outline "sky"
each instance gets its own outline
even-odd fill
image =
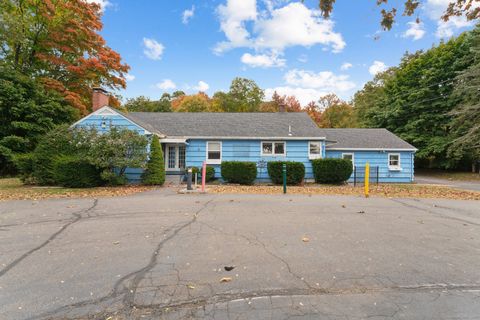
[[[328,93],[334,93],[343,99],[348,100],[379,72],[398,64],[405,53],[429,48],[438,43],[473,27],[473,23],[461,18],[456,18],[446,23],[441,21],[440,17],[450,0],[423,0],[420,8],[413,17],[399,16],[391,31],[382,31],[380,24],[380,12],[375,0],[338,0],[330,19],[323,19],[318,12],[318,0],[293,1],[281,0],[208,0],[200,1],[178,0],[89,0],[102,4],[104,28],[101,32],[110,47],[121,54],[123,59],[131,68],[127,77],[127,89],[119,92],[125,99],[144,95],[157,100],[163,93],[182,90],[189,94],[203,91],[212,96],[216,91],[228,91],[231,81],[236,77],[244,77],[254,80],[265,92],[268,99],[275,91],[283,95],[295,95],[303,105]],[[415,23],[417,16],[421,22]]]

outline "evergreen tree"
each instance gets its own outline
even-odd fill
[[[159,140],[157,136],[154,136],[151,143],[150,158],[147,164],[146,169],[142,176],[142,182],[147,185],[163,185],[165,181],[165,168],[162,149]]]

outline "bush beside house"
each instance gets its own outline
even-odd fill
[[[316,183],[326,183],[333,184],[342,183],[348,180],[351,175],[353,170],[351,161],[344,159],[327,158],[325,159],[320,159],[312,160],[312,166],[315,179]]]
[[[142,176],[142,183],[148,185],[163,185],[165,182],[165,168],[162,149],[158,137],[154,135],[150,148],[150,158],[147,163],[146,168]]]
[[[287,185],[298,185],[302,183],[304,179],[305,175],[305,167],[303,163],[299,162],[285,161],[287,162],[281,161],[271,161],[273,162],[268,162],[267,167],[268,172],[269,176],[273,183],[278,184],[283,184],[283,164],[286,164],[287,174]]]
[[[64,155],[56,159],[53,165],[53,171],[56,184],[64,187],[75,188],[87,188],[100,186],[104,183],[100,175],[100,170],[99,170],[85,159],[74,156]]]
[[[214,180],[215,180],[215,168],[211,166],[207,166],[206,169],[206,182],[210,182]],[[198,175],[198,177],[201,177],[202,172],[202,168],[193,167],[192,170],[192,172],[193,176],[196,172]]]
[[[221,163],[221,172],[222,178],[226,181],[230,183],[236,183],[244,185],[252,185],[257,176],[257,170],[256,163],[252,162],[227,161],[226,161]]]

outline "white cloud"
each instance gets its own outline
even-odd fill
[[[372,65],[370,66],[368,70],[371,75],[375,75],[386,70],[388,68],[384,62],[380,61],[374,61]]]
[[[107,7],[112,5],[112,3],[110,1],[106,0],[86,0],[87,3],[95,3],[99,5],[100,5],[101,11],[104,12]]]
[[[407,23],[409,27],[409,29],[405,31],[402,35],[405,39],[410,37],[414,40],[420,40],[424,36],[426,32],[424,28],[424,24],[421,22],[418,23],[414,21],[412,21]]]
[[[322,19],[318,10],[310,10],[303,4],[298,2],[290,3],[282,7],[274,8],[278,3],[274,1],[267,1],[268,12],[257,13],[257,0],[227,0],[226,5],[220,5],[217,10],[220,18],[221,28],[228,40],[217,44],[214,50],[217,53],[221,53],[229,49],[241,47],[255,48],[257,50],[273,50],[281,53],[285,48],[295,46],[303,46],[308,47],[319,44],[329,47],[335,52],[341,51],[346,45],[341,35],[333,31],[334,23],[330,20]],[[249,31],[246,22],[251,22],[252,26]]]
[[[134,75],[130,74],[126,74],[125,77],[126,81],[131,81],[135,80],[136,77]]]
[[[347,62],[346,62],[342,64],[340,68],[341,70],[345,71],[353,67],[353,65],[351,63]]]
[[[182,23],[184,24],[188,24],[191,18],[192,19],[194,17],[195,11],[195,7],[194,5],[189,9],[185,10],[182,15]]]
[[[300,55],[302,56],[299,56],[297,60],[302,63],[304,63],[308,62],[308,56],[304,54]]]
[[[349,90],[355,87],[355,84],[349,80],[349,76],[345,75],[336,75],[329,71],[324,71],[316,73],[311,71],[293,69],[286,73],[284,77],[286,83],[291,86],[295,86],[303,88],[319,89],[323,91],[331,92],[344,92]]]
[[[197,85],[198,86],[193,87],[194,90],[202,92],[206,92],[210,87],[209,84],[203,81],[199,81]]]
[[[439,38],[448,38],[452,36],[454,32],[466,27],[474,26],[474,21],[468,21],[465,16],[457,17],[452,17],[447,21],[443,21],[441,18],[448,6],[450,2],[453,2],[453,0],[427,0],[423,8],[428,17],[432,20],[437,22],[437,29],[435,35]],[[472,3],[472,8],[480,7],[480,2],[477,1]]]
[[[165,79],[161,82],[156,84],[157,89],[158,88],[166,91],[175,89],[177,87],[175,83],[171,80],[169,79]]]
[[[324,91],[310,88],[304,88],[285,86],[279,86],[281,87],[269,88],[265,90],[265,95],[266,99],[270,99],[275,91],[280,95],[295,96],[298,100],[302,106],[306,106],[309,103],[313,101],[318,101],[320,97],[321,97],[329,93]]]
[[[145,55],[149,58],[153,60],[161,60],[164,49],[164,46],[160,43],[158,42],[154,39],[147,38],[143,38],[143,43],[145,47],[144,52]]]
[[[269,68],[274,67],[281,67],[285,66],[285,59],[279,58],[277,54],[265,55],[267,54],[261,54],[253,55],[249,53],[244,53],[241,58],[241,62],[251,67]]]

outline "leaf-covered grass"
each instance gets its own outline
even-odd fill
[[[455,181],[471,181],[480,182],[480,173],[462,172],[453,171],[439,170],[429,170],[423,169],[421,170],[417,170],[417,174],[419,175],[450,180]]]
[[[463,200],[480,200],[480,192],[467,191],[441,186],[431,186],[399,184],[383,184],[385,185],[371,186],[370,191],[370,196],[375,197],[406,198],[434,198]],[[294,194],[319,195],[345,195],[364,196],[364,191],[363,187],[355,187],[348,185],[341,186],[309,184],[304,186],[292,186],[287,188],[287,194]],[[259,185],[251,186],[224,185],[218,186],[209,186],[208,192],[214,193],[235,194],[282,194],[282,186],[276,186]]]
[[[97,197],[107,197],[128,195],[153,189],[153,187],[143,186],[102,187],[92,188],[80,188],[76,189],[59,187],[47,187],[29,186],[23,185],[19,179],[15,178],[8,178],[6,179],[0,179],[0,201],[13,200],[36,200],[52,198],[74,198]]]

